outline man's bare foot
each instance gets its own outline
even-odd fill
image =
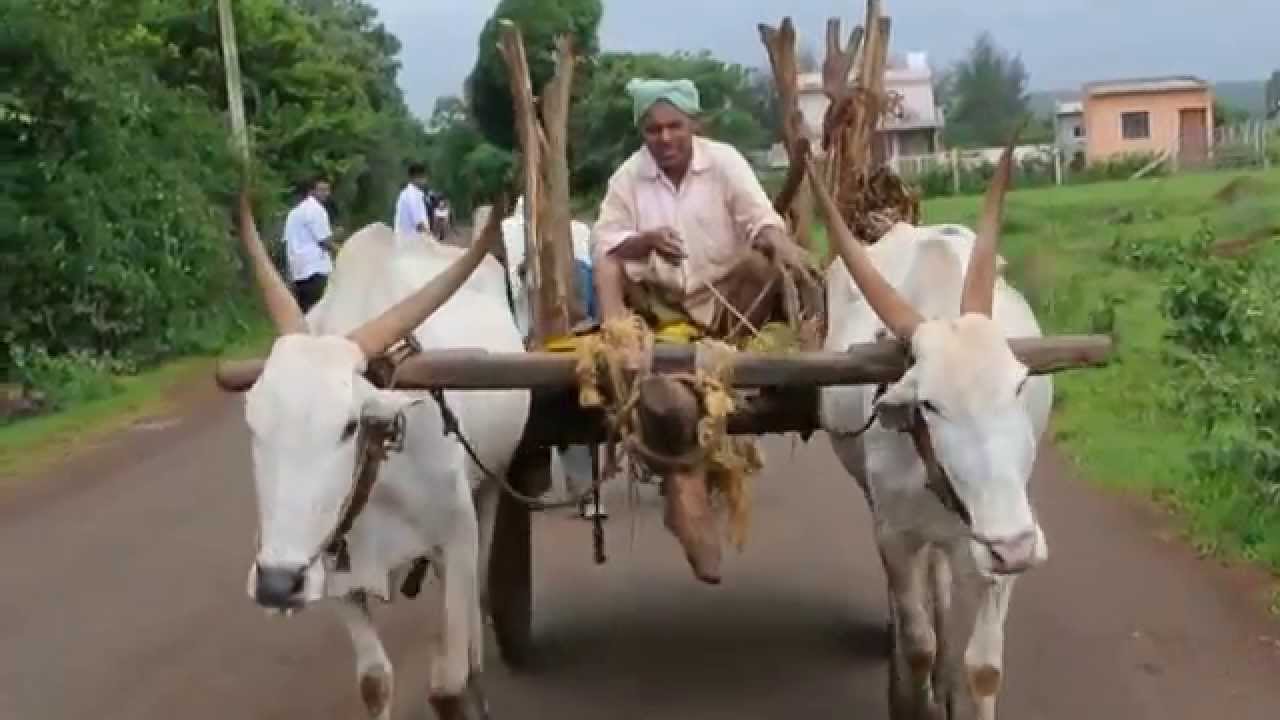
[[[721,558],[721,549],[710,504],[704,471],[674,472],[664,481],[665,511],[665,524],[680,542],[684,549],[691,568],[698,579],[709,584],[719,584],[721,580],[720,568]]]

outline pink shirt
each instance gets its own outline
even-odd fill
[[[686,257],[679,269],[653,255],[650,260],[628,263],[628,275],[649,274],[670,288],[682,287],[686,297],[698,295],[705,285],[721,279],[737,262],[763,228],[774,227],[786,232],[785,221],[778,215],[747,160],[733,146],[695,136],[690,171],[677,189],[658,167],[647,149],[642,147],[617,170],[611,179],[592,236],[592,255],[596,260],[635,234],[665,226],[675,229],[684,243]]]

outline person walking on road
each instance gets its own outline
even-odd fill
[[[408,169],[409,179],[397,200],[393,223],[394,231],[397,235],[408,236],[420,236],[431,232],[431,222],[425,192],[427,179],[425,167],[420,163],[412,163]]]
[[[283,240],[286,247],[286,261],[293,292],[303,312],[307,312],[323,296],[333,265],[331,254],[334,250],[334,233],[331,227],[329,214],[324,205],[331,193],[330,183],[324,178],[317,177],[308,181],[305,190],[305,197],[288,213],[284,227]]]

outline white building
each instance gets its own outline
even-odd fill
[[[881,120],[878,135],[880,157],[887,162],[895,162],[897,158],[932,155],[942,150],[941,132],[944,125],[943,113],[936,101],[933,84],[934,77],[925,52],[910,52],[905,57],[890,56],[885,75],[885,91],[902,98],[897,116]],[[801,73],[798,78],[799,106],[816,154],[822,154],[821,141],[823,120],[829,101],[823,91],[821,73]]]

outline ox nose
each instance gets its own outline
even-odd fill
[[[256,571],[256,580],[255,599],[258,604],[267,608],[282,610],[299,606],[298,597],[304,588],[305,574],[305,567],[266,567],[259,565]]]
[[[993,560],[992,571],[997,574],[1006,575],[1013,575],[1022,573],[1034,566],[1036,561],[1037,534],[1034,529],[1016,535],[999,538],[978,537],[979,541],[986,547]]]

